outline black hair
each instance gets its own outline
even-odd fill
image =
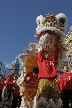
[[[68,65],[66,64],[63,65],[68,67]]]
[[[44,54],[48,54],[48,51],[44,51],[43,55],[43,59],[47,60],[49,58],[44,57]]]
[[[38,74],[39,72],[39,68],[35,67],[34,69],[33,67],[33,73]]]
[[[14,76],[17,80],[18,76],[17,75]]]
[[[44,53],[48,53],[48,51],[44,51]]]

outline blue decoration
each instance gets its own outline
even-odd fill
[[[14,61],[11,63],[14,65],[20,65],[20,63],[18,59],[18,57],[16,57]]]

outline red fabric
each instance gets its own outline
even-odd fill
[[[68,72],[65,73],[64,72],[61,76],[60,81],[60,89],[61,91],[65,89],[72,90],[72,73]]]
[[[30,72],[28,73],[27,73],[24,79],[24,82],[26,82],[26,86],[29,88],[37,88],[38,82],[38,77],[33,76],[33,74],[34,73]],[[31,77],[30,78],[27,82],[27,77]]]
[[[20,96],[20,88],[15,81],[13,84],[14,90],[13,91],[14,95],[19,96]]]
[[[59,47],[56,45],[55,44],[53,55],[52,59],[55,65],[56,64],[57,64],[58,59],[60,50],[59,51]]]
[[[60,92],[60,78],[56,78],[56,81],[58,85],[59,89]]]
[[[63,74],[64,72],[60,70],[57,70],[57,73]]]
[[[7,89],[11,89],[12,91],[13,87],[13,78],[7,77],[6,80],[6,87]]]
[[[0,90],[2,90],[5,85],[4,80],[0,79]]]
[[[59,86],[60,84],[60,78],[56,78],[56,82],[57,82]]]
[[[56,76],[57,76],[56,67],[55,69],[55,64],[57,64],[57,62],[59,54],[59,50],[57,46],[54,48],[54,53],[52,58],[49,60],[47,60],[43,59],[43,53],[45,52],[42,51],[38,52],[38,60],[39,72],[38,76],[39,80],[41,78],[52,78]]]

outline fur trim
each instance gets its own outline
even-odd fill
[[[62,104],[62,101],[59,97],[58,103],[56,103],[51,99],[50,98],[49,103],[50,107],[55,108],[61,108]]]
[[[48,39],[51,37],[49,34],[44,34],[46,35],[42,35],[39,41],[39,45],[41,45],[43,49],[48,49],[46,48],[51,49],[52,47],[52,50],[55,43],[55,35],[54,37],[53,35],[51,40]]]
[[[65,31],[67,24],[68,20],[66,15],[64,13],[60,13],[55,16],[57,20],[59,26],[59,20],[60,18],[64,18],[65,20],[65,24],[63,28]]]
[[[39,46],[38,51],[38,52],[42,51],[43,48],[41,47],[43,46]]]
[[[59,29],[55,27],[47,27],[43,26],[40,28],[36,28],[36,35],[40,34],[42,31],[46,31],[47,30],[53,31],[61,36],[61,37],[65,37],[65,36],[64,32]]]
[[[40,97],[40,99],[36,101],[36,96],[34,99],[34,103],[33,108],[40,107],[49,108],[49,104],[48,103],[44,97]]]

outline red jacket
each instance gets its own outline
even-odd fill
[[[37,88],[38,84],[38,77],[33,76],[33,74],[34,73],[30,72],[28,73],[27,73],[24,79],[24,82],[26,82],[26,86],[29,88]],[[31,77],[30,78],[27,82],[27,77]]]
[[[65,73],[63,71],[59,70],[57,70],[57,73],[61,74]]]
[[[65,72],[67,73],[63,73],[61,76],[60,81],[60,89],[61,91],[65,89],[72,90],[72,73],[70,72]]]
[[[20,96],[20,88],[15,81],[13,84],[14,90],[13,91],[14,95],[19,96]]]
[[[5,85],[4,80],[0,79],[0,90],[2,90]]]
[[[60,78],[56,78],[56,82],[57,82],[59,86],[60,84]]]
[[[6,87],[7,89],[11,89],[12,91],[13,87],[13,78],[7,77],[6,80]]]
[[[55,47],[53,57],[49,60],[47,60],[43,59],[43,53],[45,52],[42,51],[38,52],[38,60],[39,72],[38,76],[39,80],[41,78],[52,78],[57,76],[56,67],[55,69],[55,64],[57,64],[58,57],[59,55],[59,51],[57,47]]]

